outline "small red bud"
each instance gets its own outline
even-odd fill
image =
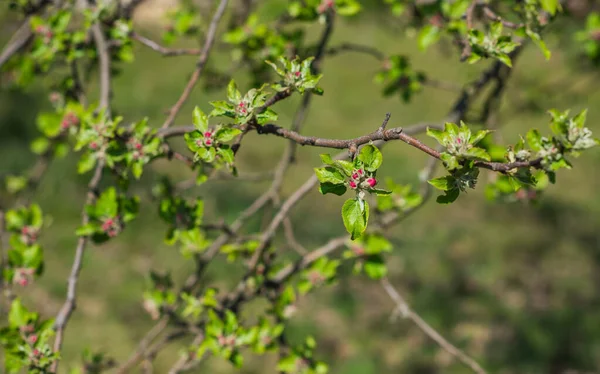
[[[353,178],[351,179],[355,179],[355,180],[360,178],[360,175],[357,173],[353,173],[351,177]]]
[[[372,177],[370,179],[369,177],[366,181],[369,185],[369,186],[373,188],[377,183],[376,179]]]
[[[90,145],[89,145],[92,150],[96,150],[98,148],[98,144],[95,142],[91,142]]]
[[[354,180],[350,180],[352,181],[349,181],[349,185],[352,189],[356,189],[357,188],[357,184]]]
[[[204,137],[209,138],[213,136],[211,135],[213,135],[211,131],[207,131],[204,133]]]
[[[299,71],[298,70],[295,74],[296,77],[300,77],[301,76],[301,72]]]
[[[136,142],[135,147],[137,150],[141,150],[143,146],[142,145],[141,143],[137,143]]]
[[[34,356],[39,356],[41,353],[38,349],[34,349],[32,353],[33,353]]]
[[[205,142],[206,145],[208,146],[212,145],[213,141],[210,139],[206,139]]]
[[[28,340],[31,344],[35,344],[37,342],[38,338],[38,336],[36,335],[31,335]]]

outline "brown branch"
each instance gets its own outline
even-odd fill
[[[336,55],[343,52],[356,52],[366,54],[371,56],[380,61],[385,60],[386,56],[383,52],[374,47],[371,46],[352,43],[342,43],[342,44],[328,48],[326,51],[326,54],[331,55]]]
[[[17,53],[26,46],[33,37],[33,34],[29,22],[31,17],[27,16],[23,23],[18,29],[13,36],[11,41],[5,47],[0,54],[0,68]]]
[[[131,369],[143,358],[151,343],[155,339],[165,330],[168,325],[168,317],[165,316],[145,335],[139,343],[138,347],[134,353],[121,365],[116,369],[116,374],[124,374]]]
[[[100,23],[95,23],[92,27],[92,33],[96,45],[96,49],[99,55],[100,69],[100,97],[99,104],[100,108],[105,108],[107,111],[107,115],[110,116],[109,106],[111,93],[111,88],[110,59],[108,52],[107,44],[101,28]]]
[[[76,295],[78,279],[82,266],[83,257],[89,237],[83,236],[79,238],[75,252],[75,256],[70,275],[68,280],[67,295],[66,301],[61,308],[55,320],[54,327],[56,331],[56,335],[53,349],[55,353],[60,352],[64,338],[64,331],[71,316],[76,307]],[[88,185],[88,193],[86,205],[92,205],[96,199],[97,189],[100,182],[104,165],[104,160],[99,160],[93,176]],[[89,224],[89,216],[84,206],[82,217],[82,226]],[[59,360],[55,360],[51,368],[51,372],[56,374],[59,363]]]
[[[165,56],[170,56],[193,55],[199,55],[203,51],[199,49],[177,49],[167,48],[150,39],[136,33],[132,31],[131,37],[135,40],[157,52]]]
[[[177,115],[190,94],[203,71],[206,64],[216,36],[216,31],[219,23],[227,7],[228,0],[221,0],[219,5],[213,17],[209,27],[204,45],[194,71],[183,92],[178,100],[171,109],[167,120],[163,123],[162,128],[165,129],[169,127],[174,121]]]
[[[508,21],[499,16],[488,7],[490,6],[483,6],[483,12],[486,17],[494,21],[500,22],[506,27],[514,29],[517,29],[524,26],[523,22],[518,24]]]
[[[462,363],[473,371],[478,374],[486,374],[486,372],[476,361],[449,342],[427,323],[416,313],[412,310],[404,299],[390,283],[386,277],[381,280],[381,285],[389,296],[394,302],[398,311],[402,317],[409,319],[413,322],[429,337],[433,340],[441,347]]]

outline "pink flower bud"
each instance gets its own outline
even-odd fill
[[[360,178],[359,174],[357,173],[353,173],[351,177],[356,180]]]
[[[349,184],[350,188],[355,189],[357,188],[357,183],[355,181],[351,180],[350,182],[349,180]]]
[[[211,146],[213,143],[214,142],[210,139],[206,139],[205,142],[205,143],[207,146]]]
[[[96,150],[98,147],[98,146],[97,142],[91,142],[90,145],[89,145],[92,150]]]
[[[35,344],[37,342],[38,338],[38,336],[36,335],[31,335],[28,339],[31,344]]]
[[[211,135],[213,135],[211,131],[208,131],[204,133],[204,137],[209,138],[213,136]]]
[[[141,150],[143,146],[142,145],[141,143],[137,143],[136,142],[135,147],[137,150]]]
[[[297,78],[301,76],[301,72],[299,71],[298,70],[295,74],[295,75]]]
[[[366,181],[372,189],[376,184],[377,184],[377,182],[375,178],[371,177],[366,180]]]

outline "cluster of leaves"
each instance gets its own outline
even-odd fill
[[[164,183],[161,187],[159,213],[160,217],[169,225],[165,239],[165,242],[170,245],[179,244],[182,255],[187,256],[202,252],[210,243],[201,227],[203,221],[204,207],[204,203],[202,199],[196,199],[192,202],[188,202],[183,198],[173,195],[172,187]]]
[[[401,185],[397,184],[390,178],[386,178],[386,183],[387,189],[391,191],[391,193],[387,195],[381,195],[377,197],[377,209],[381,212],[386,212],[396,210],[403,213],[415,208],[422,204],[423,200],[422,196],[419,193],[412,191],[412,185]]]
[[[116,236],[123,231],[125,225],[136,217],[138,211],[139,201],[138,197],[127,197],[120,193],[114,187],[110,187],[103,191],[94,204],[90,205],[86,205],[86,211],[89,217],[89,222],[77,229],[76,234],[79,236],[90,236],[95,243],[100,244]]]
[[[313,21],[318,20],[323,23],[327,13],[328,12],[333,12],[342,16],[353,16],[357,14],[361,11],[361,4],[356,0],[308,0],[304,1],[294,0],[288,6],[289,15],[295,19],[305,21]]]
[[[40,232],[44,223],[44,218],[40,207],[36,204],[29,205],[31,206],[7,211],[5,217],[6,232],[10,233],[8,255],[8,262],[3,270],[3,278],[7,284],[12,283],[24,287],[30,284],[33,280],[35,276],[39,276],[43,271],[44,260],[42,247],[40,246],[38,241]]]
[[[13,300],[11,306],[8,316],[8,325],[0,329],[0,344],[2,345],[4,353],[4,366],[7,374],[15,374],[21,372],[25,368],[29,374],[41,374],[48,373],[53,362],[59,358],[58,354],[54,353],[50,345],[50,340],[54,333],[52,320],[41,320],[37,313],[31,312],[26,309],[18,298]]]
[[[377,169],[381,166],[383,158],[379,149],[371,144],[362,147],[360,151],[352,161],[342,160],[333,160],[329,154],[321,154],[321,160],[327,166],[315,169],[316,175],[320,183],[319,191],[323,194],[329,193],[341,196],[349,189],[356,191],[356,197],[346,200],[342,208],[342,217],[346,228],[353,240],[361,236],[367,227],[369,215],[369,205],[365,198],[365,192],[380,195],[388,194],[391,192],[375,188],[377,182],[376,177]]]
[[[193,110],[193,123],[196,130],[185,134],[185,140],[188,147],[194,154],[194,161],[197,162],[201,160],[206,163],[212,163],[217,169],[225,165],[235,173],[234,160],[234,153],[230,145],[225,144],[233,139],[242,132],[237,128],[221,124],[213,127],[209,127],[209,117],[197,107]],[[261,99],[256,94],[252,93],[253,97],[247,101],[239,100],[237,104],[239,107],[252,106],[248,102],[253,99],[253,104],[259,105]],[[233,91],[231,98],[241,97],[232,80],[229,86]],[[214,109],[210,116],[221,115],[217,108],[223,108],[226,103],[222,105],[213,103]],[[235,96],[236,92],[238,96]]]
[[[275,90],[279,92],[289,91],[296,91],[303,95],[306,90],[319,95],[323,95],[323,90],[319,87],[317,85],[322,76],[321,74],[317,75],[312,75],[311,67],[314,57],[310,57],[300,62],[298,57],[291,61],[282,56],[278,59],[283,68],[276,67],[278,66],[271,61],[266,61],[276,72],[282,79],[282,80],[272,85]]]
[[[427,134],[437,140],[446,149],[440,155],[445,167],[450,173],[450,175],[430,180],[429,182],[432,186],[446,192],[437,198],[437,203],[447,204],[456,200],[461,192],[469,188],[475,188],[480,169],[474,166],[474,161],[490,161],[490,155],[483,149],[475,146],[490,132],[487,130],[481,130],[474,134],[463,121],[460,126],[452,123],[446,123],[443,131],[437,129],[427,128]]]
[[[260,64],[253,66],[253,73],[259,75],[263,72],[265,67],[262,61],[267,60],[273,60],[281,56],[293,54],[293,50],[290,50],[290,46],[297,46],[301,45],[304,38],[304,33],[302,29],[297,29],[290,32],[283,30],[278,30],[265,23],[261,23],[258,14],[254,13],[247,18],[244,24],[229,31],[223,37],[223,41],[233,46],[231,50],[231,54],[233,61],[260,61]]]
[[[160,318],[166,310],[170,309],[175,303],[178,298],[174,289],[174,284],[171,278],[170,274],[159,274],[151,270],[149,277],[149,286],[143,295],[143,307],[153,320],[156,320]]]
[[[272,324],[265,318],[260,318],[257,325],[249,328],[244,327],[240,322],[237,315],[230,310],[225,310],[222,314],[213,309],[209,309],[205,330],[206,334],[203,341],[194,352],[197,357],[202,357],[207,351],[211,352],[215,355],[225,358],[238,368],[242,366],[243,362],[243,357],[240,351],[243,348],[250,348],[255,354],[262,354],[278,349],[278,343],[277,339],[282,333],[285,327],[281,324]]]
[[[493,58],[499,60],[507,66],[512,67],[512,63],[509,54],[520,44],[513,41],[511,36],[503,34],[503,24],[500,22],[494,22],[489,25],[489,31],[487,35],[477,29],[473,29],[469,31],[469,42],[471,46],[471,53],[467,61],[470,63],[474,63],[483,58]]]
[[[387,275],[387,269],[383,254],[392,250],[392,245],[386,238],[379,234],[373,234],[369,233],[364,235],[359,239],[353,242],[347,244],[348,249],[343,254],[343,258],[354,260],[353,270],[355,274],[363,273],[372,279],[379,280]]]
[[[580,31],[575,34],[575,38],[577,42],[581,43],[586,55],[592,62],[596,64],[600,63],[600,13],[596,12],[592,12],[587,16],[585,29]]]
[[[168,24],[166,27],[162,37],[164,42],[169,45],[175,42],[179,37],[192,36],[197,34],[201,26],[200,22],[201,18],[195,6],[189,1],[179,2],[179,6],[169,11],[166,16]]]
[[[421,49],[425,49],[439,41],[442,36],[446,34],[456,40],[463,40],[468,47],[466,58],[472,63],[485,58],[492,58],[497,59],[510,66],[511,63],[509,53],[522,43],[522,39],[529,38],[541,49],[547,59],[551,56],[540,34],[542,29],[548,22],[549,16],[553,16],[561,9],[558,0],[541,0],[509,1],[505,4],[489,3],[475,4],[475,6],[488,8],[494,5],[510,11],[503,17],[520,19],[520,23],[504,23],[504,18],[491,17],[490,22],[482,22],[489,30],[485,33],[474,26],[469,24],[466,15],[473,3],[469,0],[458,0],[451,2],[424,2],[415,4],[416,9],[410,23],[411,27],[419,27],[418,44]],[[393,14],[399,17],[406,14],[407,9],[413,9],[405,0],[386,0],[392,10]],[[509,33],[505,35],[502,31],[505,24],[509,25],[511,29]]]
[[[385,85],[383,89],[383,95],[386,97],[399,93],[404,102],[409,102],[413,95],[421,91],[423,83],[426,79],[425,73],[413,70],[409,60],[406,56],[395,55],[388,58],[384,63],[383,69],[375,76],[375,82]]]

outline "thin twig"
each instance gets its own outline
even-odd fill
[[[179,49],[167,48],[150,39],[143,36],[137,33],[131,32],[131,37],[135,40],[157,52],[165,56],[170,56],[193,55],[199,55],[203,51],[200,49]]]
[[[456,347],[449,342],[427,323],[416,313],[412,310],[404,299],[390,283],[386,277],[381,280],[381,285],[389,296],[394,302],[399,313],[403,317],[411,320],[428,336],[433,340],[441,347],[466,366],[476,373],[481,374],[486,374],[486,371],[473,359],[461,350]]]
[[[26,17],[22,25],[18,29],[13,36],[11,41],[5,47],[0,54],[0,69],[11,57],[17,53],[26,46],[33,37],[33,33],[31,30],[30,21],[30,17]]]
[[[99,107],[107,110],[107,115],[110,116],[110,107],[109,107],[111,92],[111,87],[110,80],[111,82],[110,65],[110,58],[108,54],[107,44],[101,28],[100,23],[95,23],[92,27],[92,32],[94,40],[96,44],[96,50],[99,55],[100,69],[100,94]]]
[[[208,60],[208,58],[216,36],[216,31],[219,23],[227,7],[228,0],[221,0],[219,5],[213,17],[208,30],[204,46],[203,47],[195,69],[183,92],[178,100],[171,109],[168,117],[162,126],[163,129],[167,128],[174,122],[175,118],[181,109],[183,105],[189,96],[200,76]]]
[[[64,331],[71,316],[76,307],[76,295],[78,279],[82,266],[83,257],[89,237],[83,236],[79,238],[75,252],[75,256],[68,281],[67,293],[67,297],[65,302],[61,308],[55,320],[54,327],[56,331],[56,335],[53,348],[54,352],[60,352],[64,338]],[[86,205],[91,205],[96,199],[97,189],[100,182],[104,165],[104,160],[99,160],[93,176],[88,185],[88,193]],[[89,216],[84,206],[82,217],[82,227],[89,223]],[[50,371],[56,374],[59,363],[59,360],[55,360]]]
[[[134,353],[121,365],[117,368],[116,373],[119,374],[124,374],[136,365],[143,356],[144,356],[150,345],[166,328],[168,325],[168,317],[164,316],[155,326],[153,326],[139,343],[138,347]]]

